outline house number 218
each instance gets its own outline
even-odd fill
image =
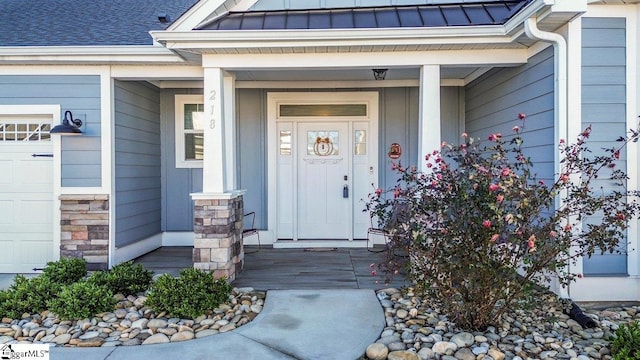
[[[214,114],[215,106],[213,102],[216,98],[216,92],[215,90],[211,90],[209,94],[210,94],[210,97],[209,97],[212,102],[210,108],[210,129],[214,129],[215,127],[215,121]]]

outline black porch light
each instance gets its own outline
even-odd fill
[[[62,124],[55,126],[50,132],[51,134],[66,135],[79,135],[83,133],[80,129],[82,125],[82,121],[79,119],[74,119],[71,111],[67,110],[63,119]]]
[[[374,77],[375,80],[385,80],[388,69],[372,69],[372,70]]]

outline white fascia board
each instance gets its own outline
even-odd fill
[[[321,69],[347,67],[361,67],[368,68],[378,66],[410,66],[436,64],[443,65],[498,66],[512,66],[526,63],[529,54],[527,49],[488,49],[484,50],[450,50],[403,52],[401,57],[395,52],[345,53],[340,53],[340,61],[336,64],[336,53],[308,53],[276,54],[253,54],[249,56],[242,54],[203,54],[203,67],[219,67],[231,70],[244,69],[312,68]]]
[[[225,2],[225,0],[201,0],[195,4],[167,28],[167,31],[187,31],[191,30],[203,21],[210,15],[218,10]]]
[[[61,46],[26,47],[0,47],[0,62],[6,63],[102,63],[185,63],[184,59],[162,46],[150,46],[77,46],[73,47]]]
[[[120,79],[135,80],[155,80],[178,79],[182,80],[191,79],[197,79],[202,80],[204,76],[204,71],[201,65],[183,65],[116,65],[112,66],[111,71],[112,77]]]
[[[249,48],[329,46],[405,45],[454,44],[489,43],[511,43],[513,39],[506,34],[503,26],[484,26],[482,27],[444,27],[422,28],[380,29],[345,29],[309,30],[250,30],[228,31],[209,30],[193,31],[157,31],[149,32],[155,41],[163,44],[169,49],[188,49]]]

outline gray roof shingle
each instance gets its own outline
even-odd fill
[[[172,22],[190,8],[198,0],[0,0],[0,46],[74,46],[107,45],[152,45],[152,39],[148,33],[151,30],[164,30],[171,22],[161,23],[158,19],[159,14],[166,13]]]
[[[493,0],[484,2],[470,3],[416,5],[348,8],[290,10],[231,12],[197,28],[197,30],[246,30],[325,29],[378,28],[458,26],[502,25],[532,0],[509,0],[497,1]]]

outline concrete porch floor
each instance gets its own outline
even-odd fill
[[[379,289],[387,287],[396,287],[409,286],[410,282],[397,274],[389,284],[385,284],[385,276],[379,270],[377,276],[372,276],[370,264],[379,264],[383,259],[382,253],[371,252],[363,248],[275,249],[263,246],[258,253],[256,247],[247,246],[243,270],[239,273],[233,285],[239,287],[251,287],[261,290],[343,289]],[[192,247],[162,247],[134,260],[157,274],[166,273],[177,275],[183,269],[192,266]]]

